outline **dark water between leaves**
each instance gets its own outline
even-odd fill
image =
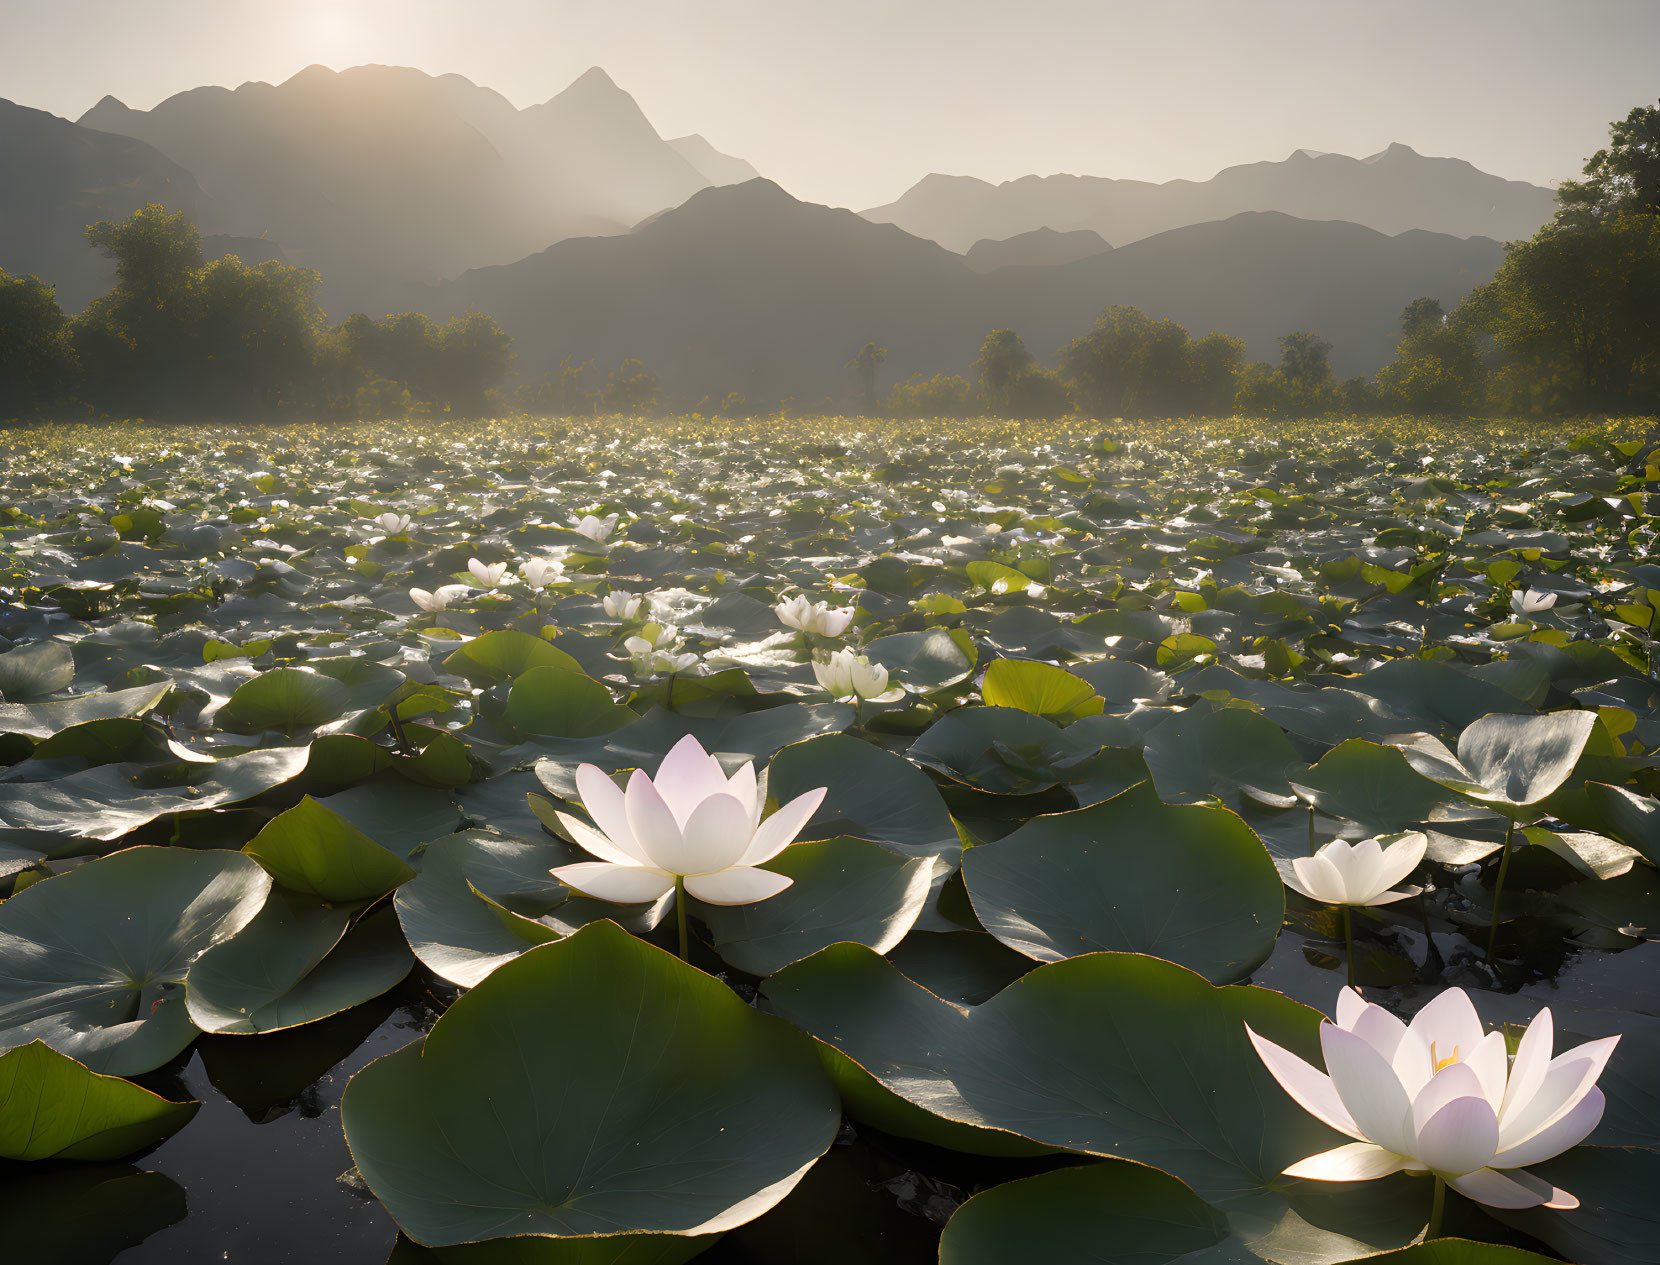
[[[419,970],[389,995],[316,1024],[265,1037],[201,1037],[177,1063],[139,1080],[158,1092],[203,1103],[197,1117],[174,1137],[128,1164],[7,1166],[0,1173],[0,1260],[7,1265],[200,1265],[218,1261],[246,1265],[380,1265],[398,1248],[397,1265],[416,1265],[435,1258],[400,1239],[390,1216],[357,1180],[340,1124],[340,1098],[350,1077],[368,1063],[424,1035],[454,992]],[[724,1239],[698,1259],[708,1265],[847,1265],[918,1265],[935,1260],[940,1229],[956,1205],[976,1189],[1054,1166],[1055,1162],[993,1160],[940,1150],[850,1126],[797,1189],[774,1210]],[[1491,1023],[1522,1018],[1549,1004],[1562,1011],[1561,987],[1571,979],[1574,1014],[1652,1012],[1660,995],[1660,945],[1646,943],[1625,953],[1571,956],[1554,980],[1541,978],[1514,993],[1476,992],[1476,1000]],[[1432,970],[1446,983],[1479,984],[1483,968],[1462,937],[1436,935],[1432,953],[1422,936],[1397,931],[1395,940],[1371,947],[1420,977],[1371,994],[1408,1012],[1440,986],[1422,977]],[[1344,977],[1321,941],[1287,933],[1254,980],[1329,1013]],[[982,994],[998,981],[979,981]]]

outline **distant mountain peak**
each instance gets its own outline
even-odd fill
[[[1410,146],[1399,142],[1390,143],[1385,149],[1360,160],[1367,164],[1376,164],[1380,162],[1396,160],[1414,159],[1424,157]]]

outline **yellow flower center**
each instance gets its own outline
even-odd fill
[[[1437,1073],[1446,1067],[1459,1061],[1459,1047],[1454,1045],[1451,1055],[1443,1059],[1437,1057],[1436,1048],[1436,1042],[1431,1042],[1432,1074]]]

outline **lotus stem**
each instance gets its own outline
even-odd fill
[[[1436,1175],[1431,1213],[1425,1235],[1425,1241],[1441,1236],[1446,1192],[1446,1183],[1443,1177]]]
[[[864,724],[862,709],[862,698],[855,694],[854,702],[856,717],[856,727],[862,728]]]
[[[677,673],[671,672],[667,676],[666,687],[665,707],[671,713],[676,712],[674,697],[675,684]]]
[[[684,876],[675,876],[675,904],[678,932],[678,955],[682,961],[689,961],[685,884]]]
[[[1500,904],[1512,849],[1512,840],[1515,823],[1513,819],[1508,819],[1504,842],[1502,846],[1501,859],[1495,885],[1492,912],[1492,921],[1486,955],[1488,963],[1492,964],[1500,921],[1499,916]]]
[[[1352,989],[1356,987],[1354,948],[1351,907],[1347,905],[1341,906],[1346,952],[1347,985]]]
[[[1308,852],[1311,857],[1317,850],[1315,828],[1315,819],[1316,811],[1314,806],[1311,802],[1308,811]]]

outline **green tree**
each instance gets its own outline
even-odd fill
[[[453,318],[443,330],[437,365],[437,398],[453,413],[479,415],[487,408],[487,394],[504,380],[513,359],[512,340],[491,317],[475,312]]]
[[[87,239],[116,258],[117,285],[90,305],[74,323],[74,342],[86,371],[86,389],[93,402],[113,411],[198,416],[262,416],[317,404],[325,392],[321,314],[317,306],[318,274],[272,261],[251,268],[233,256],[205,265],[197,229],[182,216],[150,203],[121,223],[101,222],[88,228]]]
[[[1660,404],[1660,216],[1627,212],[1592,220],[1568,214],[1540,230],[1532,240],[1507,245],[1506,256],[1492,282],[1474,291],[1459,311],[1464,324],[1493,338],[1501,402],[1512,410],[1642,410]]]
[[[1330,360],[1331,344],[1314,333],[1304,331],[1280,337],[1281,361],[1280,370],[1289,386],[1311,393],[1330,384],[1333,376]]]
[[[996,413],[1006,413],[1010,404],[1010,387],[1021,373],[1036,362],[1018,333],[1010,328],[991,331],[986,337],[974,364],[979,389],[987,408]]]
[[[1470,330],[1463,324],[1449,324],[1437,298],[1414,299],[1402,313],[1402,337],[1395,360],[1378,373],[1378,392],[1382,402],[1413,414],[1465,414],[1480,407],[1485,398],[1486,372]]]
[[[1232,411],[1239,376],[1245,363],[1245,345],[1243,340],[1213,332],[1191,343],[1188,354],[1194,409],[1208,415],[1221,415]]]
[[[1132,306],[1118,305],[1106,309],[1089,332],[1071,341],[1062,351],[1060,359],[1061,374],[1071,383],[1074,397],[1081,407],[1102,415],[1123,415],[1133,412],[1140,378],[1142,350],[1151,334],[1152,321],[1144,312]]]
[[[1559,189],[1560,217],[1576,221],[1603,219],[1623,213],[1660,215],[1660,106],[1633,107],[1625,119],[1611,124],[1611,145],[1594,153],[1584,166],[1585,180],[1565,182]]]
[[[895,385],[888,396],[885,412],[891,416],[917,418],[960,418],[979,414],[980,408],[975,385],[960,375],[937,375],[929,379],[918,373],[906,382]]]
[[[68,319],[57,303],[54,290],[33,276],[13,276],[0,269],[0,419],[34,414],[69,394],[74,387],[77,365]]]
[[[601,406],[606,413],[648,413],[654,410],[659,402],[660,380],[647,370],[640,359],[631,358],[623,361],[611,375],[601,392]]]
[[[859,379],[864,410],[867,415],[875,416],[877,410],[877,370],[887,357],[887,349],[879,346],[873,342],[867,342],[848,365]]]

